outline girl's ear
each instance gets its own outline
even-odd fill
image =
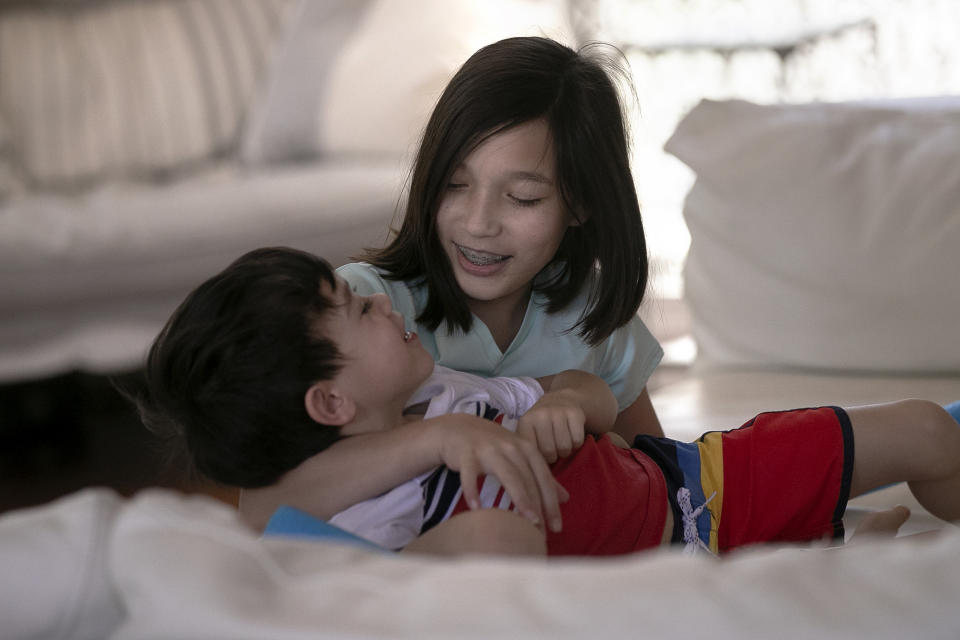
[[[575,215],[571,212],[568,216],[568,227],[576,227],[581,225],[589,219],[589,215],[585,211],[581,210]]]
[[[356,412],[356,407],[352,400],[340,390],[333,381],[321,381],[310,386],[305,395],[305,408],[311,419],[321,424],[331,426],[343,426],[349,423],[354,419]]]

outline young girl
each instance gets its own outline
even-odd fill
[[[360,294],[386,293],[438,364],[484,376],[543,376],[574,368],[601,376],[616,395],[619,411],[614,430],[630,443],[636,434],[663,435],[645,385],[663,355],[660,347],[636,314],[645,292],[648,266],[641,216],[629,164],[627,136],[618,91],[605,66],[588,48],[579,53],[550,39],[525,37],[503,40],[479,50],[460,69],[443,92],[426,127],[413,170],[405,219],[390,246],[366,255],[367,262],[343,266],[338,272]],[[304,488],[303,504],[314,514],[334,513],[344,506],[326,498],[315,473],[328,473],[331,483],[357,465],[376,471],[352,502],[370,497],[425,470],[413,451],[418,438],[408,437],[409,454],[396,455],[397,436],[380,434],[367,437],[362,447],[343,442],[316,456],[314,481]],[[542,508],[552,528],[559,528],[558,488],[536,482],[528,464],[519,463],[514,478],[500,478],[523,511],[536,520]],[[489,473],[507,453],[495,452],[476,464]],[[557,452],[548,445],[540,447],[548,463],[557,459]],[[248,493],[243,500],[251,508],[257,495]]]

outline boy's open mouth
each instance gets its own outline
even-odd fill
[[[475,251],[458,244],[454,244],[463,257],[472,264],[479,266],[484,266],[501,262],[507,260],[510,256],[496,254],[485,252]]]

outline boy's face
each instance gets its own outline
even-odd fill
[[[431,355],[424,349],[415,333],[405,331],[403,317],[393,310],[389,298],[383,294],[364,296],[354,293],[346,281],[337,276],[335,289],[331,292],[327,283],[320,285],[325,289],[324,293],[338,304],[322,320],[323,333],[336,344],[344,359],[344,365],[337,377],[338,383],[351,395],[358,406],[374,411],[396,406],[401,410],[412,394],[432,373],[434,365]]]

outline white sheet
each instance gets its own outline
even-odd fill
[[[723,561],[670,550],[608,560],[531,561],[476,559],[442,560],[374,554],[350,547],[291,540],[261,541],[237,521],[231,508],[207,498],[186,498],[167,491],[147,491],[129,502],[105,490],[88,490],[51,505],[0,517],[0,612],[5,638],[229,639],[346,638],[636,637],[785,638],[960,638],[960,532],[953,530],[933,539],[871,543],[832,551],[791,549],[740,552]]]

